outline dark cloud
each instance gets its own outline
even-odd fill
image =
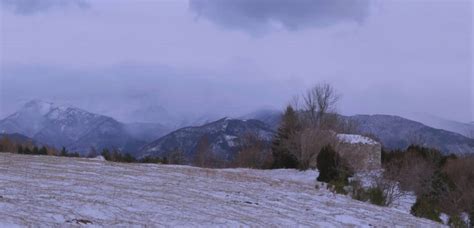
[[[13,10],[16,14],[29,15],[49,10],[53,8],[73,6],[83,9],[88,8],[90,6],[86,0],[0,0],[0,5],[1,3],[2,8],[7,9]]]
[[[267,30],[274,24],[279,24],[289,30],[295,30],[310,27],[323,27],[342,22],[353,22],[362,23],[367,16],[369,9],[369,0],[233,0],[229,1],[223,0],[190,0],[190,8],[197,13],[199,17],[204,17],[224,27],[235,29],[242,29],[254,33],[259,33]]]

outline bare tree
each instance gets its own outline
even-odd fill
[[[239,152],[238,152],[234,161],[236,167],[254,168],[257,169],[266,168],[270,168],[273,162],[272,158],[272,154],[270,150],[268,145],[254,133],[248,133],[243,136]]]
[[[392,206],[407,194],[409,193],[401,189],[399,181],[397,176],[399,173],[397,169],[386,169],[382,175],[374,175],[373,178],[375,187],[381,190],[385,198],[385,203],[384,201],[385,206]]]
[[[296,157],[297,157],[300,169],[305,170],[309,168],[316,168],[316,159],[319,153],[324,146],[330,145],[335,149],[337,141],[335,134],[331,132],[318,129],[319,128],[305,128],[296,136],[299,140],[299,147],[297,151]]]
[[[194,159],[194,165],[199,167],[212,168],[221,168],[226,166],[225,161],[217,157],[212,150],[212,148],[209,142],[208,136],[204,134],[199,141],[196,149],[196,153]]]
[[[186,163],[186,159],[184,155],[183,151],[178,148],[175,149],[169,153],[169,164],[184,164]]]
[[[211,159],[211,151],[209,141],[207,136],[206,135],[202,137],[201,137],[199,141],[196,149],[196,153],[194,159],[194,165],[200,167],[210,167]]]
[[[452,190],[445,192],[442,198],[442,202],[445,209],[448,213],[453,214],[459,214],[463,212],[467,212],[474,209],[473,207],[474,205],[474,157],[465,157],[457,159],[449,159],[443,169],[444,172],[448,175],[452,185]]]
[[[290,106],[296,111],[300,111],[301,109],[301,101],[300,96],[296,95],[294,96],[293,96],[290,102],[289,106]]]
[[[321,127],[324,120],[325,115],[329,113],[336,113],[336,105],[340,97],[335,90],[330,84],[326,83],[321,83],[316,85],[305,93],[303,96],[304,106],[304,110],[309,119],[309,122],[314,126]]]
[[[298,146],[294,153],[298,161],[300,169],[306,169],[315,167],[316,158],[322,148],[327,145],[332,145],[335,141],[335,133],[344,128],[336,112],[336,107],[339,96],[334,88],[329,83],[319,83],[302,95],[302,100],[298,97],[294,97],[292,102],[293,106],[301,106],[297,110],[299,111],[300,121],[302,126],[301,130],[294,135],[294,144]]]
[[[391,161],[387,164],[385,166],[384,178],[391,181],[395,181],[399,183],[402,190],[409,191],[413,191],[419,196],[424,194],[431,189],[431,184],[432,178],[436,170],[433,164],[414,152],[410,151],[402,157]]]
[[[91,147],[88,154],[87,155],[88,158],[94,158],[98,156],[99,155],[94,146],[91,146]]]

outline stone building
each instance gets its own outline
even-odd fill
[[[382,148],[381,144],[367,137],[359,135],[343,134],[337,134],[338,142],[336,145],[336,150],[348,163],[351,168],[356,172],[375,170],[381,168],[381,154]]]

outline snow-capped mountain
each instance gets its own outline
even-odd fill
[[[242,137],[249,133],[257,135],[261,140],[270,141],[274,133],[265,123],[257,120],[241,120],[237,119],[223,118],[223,119],[197,127],[189,127],[180,129],[169,134],[143,147],[140,151],[138,155],[142,157],[150,155],[153,156],[165,156],[174,150],[178,149],[182,151],[188,159],[191,159],[195,153],[199,142],[203,137],[207,137],[210,147],[215,154],[224,159],[231,159],[234,154],[238,150]]]
[[[120,150],[133,152],[133,151],[147,142],[133,137],[126,125],[110,117],[91,113],[81,109],[70,106],[64,106],[56,105],[50,102],[35,100],[27,103],[19,110],[15,113],[0,121],[0,131],[7,133],[19,133],[32,138],[43,143],[60,148],[64,146],[70,150],[79,152],[85,154],[93,148],[100,150],[104,148],[115,148]]]

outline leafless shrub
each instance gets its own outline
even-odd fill
[[[408,151],[406,155],[400,158],[395,159],[387,164],[385,166],[384,178],[390,181],[398,182],[402,190],[410,191],[414,191],[418,195],[422,195],[426,193],[430,190],[431,186],[431,181],[436,168],[433,164],[414,152]]]
[[[170,152],[168,156],[169,164],[186,164],[186,158],[183,152],[183,151],[178,148],[176,148],[176,149]]]
[[[264,141],[259,138],[256,134],[251,133],[247,133],[242,139],[240,149],[236,156],[234,160],[234,166],[239,167],[251,168],[260,169],[270,168],[273,161],[271,152],[269,148]]]
[[[334,146],[336,144],[337,140],[334,132],[318,129],[320,128],[306,128],[298,134],[299,143],[300,147],[297,151],[296,157],[297,157],[299,163],[300,169],[305,170],[309,168],[316,168],[316,159],[319,153],[324,146],[330,145]]]
[[[88,158],[94,158],[98,156],[99,154],[96,149],[96,148],[92,146],[89,151],[87,155]]]
[[[447,175],[453,186],[452,187],[451,191],[448,191],[443,195],[441,200],[444,208],[447,212],[453,215],[458,215],[463,212],[467,212],[473,210],[474,204],[474,157],[462,157],[464,158],[453,159],[449,159],[446,164],[443,168],[443,170]]]
[[[18,149],[17,145],[11,140],[6,136],[5,136],[0,139],[0,152],[12,152],[16,153]]]
[[[375,177],[375,187],[381,190],[382,191],[385,198],[385,206],[393,206],[395,202],[397,202],[403,197],[407,194],[407,192],[400,189],[399,183],[395,180],[386,178],[382,175]]]
[[[214,154],[209,142],[208,137],[209,136],[205,135],[199,140],[196,150],[196,152],[193,163],[195,166],[209,168],[222,168],[227,166],[226,162]]]

